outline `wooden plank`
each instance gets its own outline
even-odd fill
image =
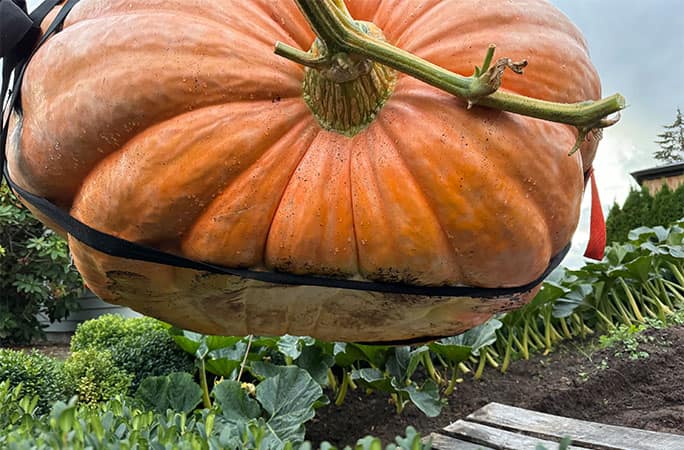
[[[554,450],[558,448],[559,440],[548,440],[510,431],[500,429],[477,423],[464,420],[459,420],[443,429],[452,437],[491,446],[496,449],[505,450],[528,450],[535,449],[538,445],[542,445],[549,450]],[[586,447],[583,447],[571,445],[567,450],[590,450]]]
[[[431,448],[435,450],[497,450],[491,447],[487,447],[458,439],[449,436],[433,433],[429,437],[431,440]]]
[[[585,445],[597,448],[621,450],[684,450],[684,436],[590,422],[531,411],[520,408],[494,403],[490,403],[467,417],[467,420],[496,427],[519,430],[539,436],[559,439],[568,434],[577,445]]]

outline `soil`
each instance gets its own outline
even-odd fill
[[[36,350],[50,357],[61,360],[66,360],[68,357],[70,352],[68,343],[52,342],[40,342],[42,343],[37,343],[27,346],[12,346],[11,349],[29,353],[34,350]]]
[[[387,395],[375,394],[367,395],[358,391],[350,392],[342,406],[329,405],[318,410],[315,418],[306,424],[307,437],[314,445],[326,440],[337,446],[350,445],[368,434],[381,438],[384,443],[394,442],[395,435],[404,435],[407,426],[414,426],[424,437],[471,413],[490,402],[496,402],[552,414],[597,422],[679,434],[684,434],[684,386],[682,375],[684,368],[684,326],[660,330],[652,329],[640,334],[638,350],[628,351],[621,345],[594,351],[595,343],[569,342],[546,356],[538,355],[530,359],[513,362],[505,375],[493,369],[486,371],[480,380],[466,379],[449,399],[440,416],[429,419],[411,404],[401,415],[397,415]]]

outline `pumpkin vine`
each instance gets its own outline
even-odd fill
[[[323,52],[315,55],[280,42],[275,43],[276,54],[308,67],[320,70],[333,64],[340,53],[364,57],[397,70],[466,100],[469,108],[475,104],[544,120],[572,125],[578,129],[578,139],[570,153],[574,153],[591,131],[611,126],[619,121],[619,111],[626,107],[626,99],[620,93],[595,101],[590,100],[574,103],[557,103],[498,90],[506,67],[521,75],[527,61],[514,62],[507,58],[500,58],[492,64],[495,46],[491,44],[486,53],[482,67],[476,67],[473,75],[468,77],[454,73],[363,32],[351,16],[342,0],[294,0],[319,40],[325,44]]]

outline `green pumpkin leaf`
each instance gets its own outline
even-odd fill
[[[440,398],[438,385],[432,380],[427,380],[422,387],[418,388],[415,384],[410,384],[404,387],[398,388],[397,391],[407,393],[412,403],[414,403],[427,417],[435,417],[439,415],[443,406],[443,402]]]
[[[307,346],[302,349],[302,353],[296,361],[297,366],[305,370],[321,385],[327,385],[328,381],[328,369],[334,365],[334,358],[329,354],[325,353],[324,349],[316,345],[312,346]]]
[[[315,340],[310,337],[302,337],[298,336],[284,335],[278,339],[277,347],[280,352],[287,357],[291,358],[293,360],[299,358],[304,348],[315,344]]]
[[[210,352],[229,347],[233,347],[238,343],[244,340],[244,337],[226,336],[206,335],[205,339],[208,351]]]
[[[179,347],[186,352],[190,354],[195,355],[204,337],[202,334],[180,329],[173,327],[168,330],[168,331],[171,336]]]
[[[472,347],[466,345],[452,344],[445,340],[429,343],[429,347],[431,351],[441,356],[445,361],[447,363],[452,366],[456,366],[457,364],[467,360],[470,356],[472,352]]]
[[[336,365],[343,367],[348,367],[359,361],[364,361],[368,362],[375,367],[384,367],[387,357],[387,355],[391,348],[390,346],[380,345],[370,345],[350,343],[338,343],[334,344],[333,353]]]
[[[136,392],[135,397],[148,409],[162,413],[164,413],[169,409],[187,414],[194,410],[201,401],[202,393],[200,386],[195,382],[190,374],[182,372],[177,372],[164,376],[148,377],[141,383]]]
[[[262,381],[256,388],[256,398],[269,415],[268,423],[268,429],[274,433],[279,441],[283,442],[289,440],[296,444],[304,441],[304,423],[315,416],[314,407],[323,396],[322,388],[305,370],[292,366],[282,367],[280,374]]]
[[[392,384],[392,379],[387,374],[376,368],[365,368],[361,369],[353,369],[351,372],[352,379],[360,385],[367,388],[377,391],[391,393],[395,393],[396,390]]]
[[[549,303],[554,301],[564,295],[567,291],[566,289],[559,285],[551,282],[547,282],[542,285],[542,287],[538,293],[534,298],[530,304],[530,308],[538,308]]]
[[[237,342],[234,345],[213,350],[207,353],[205,360],[205,369],[215,375],[227,378],[231,377],[234,371],[240,367],[247,351],[247,344],[244,342]]]
[[[242,388],[241,383],[235,380],[225,380],[213,387],[212,394],[220,407],[222,417],[232,424],[245,424],[251,420],[260,417],[261,413],[261,408],[255,399],[251,398],[246,390]]]
[[[490,320],[459,335],[439,340],[438,342],[447,345],[457,345],[470,347],[473,355],[479,355],[479,351],[482,347],[493,344],[497,340],[496,330],[502,327],[502,323],[496,319],[490,319]]]

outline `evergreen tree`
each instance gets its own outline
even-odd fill
[[[673,211],[672,215],[675,217],[673,221],[677,221],[684,218],[684,183],[675,190],[672,196],[672,205]]]
[[[642,226],[652,226],[651,214],[654,200],[646,188],[639,189],[632,189],[626,199],[621,209],[614,205],[609,214],[606,225],[608,242],[626,242],[630,230]]]
[[[657,136],[659,139],[655,141],[661,148],[653,153],[656,160],[669,164],[677,162],[684,161],[684,118],[679,108],[677,108],[677,113],[673,125],[664,125],[665,131]]]
[[[613,242],[620,242],[621,231],[624,227],[624,216],[620,207],[615,201],[610,210],[606,219],[606,231],[607,241],[609,244]]]
[[[659,191],[658,191],[653,198],[653,202],[649,216],[648,226],[654,226],[661,225],[665,226],[677,219],[674,215],[673,207],[672,203],[673,199],[673,193],[667,184],[664,183]]]

